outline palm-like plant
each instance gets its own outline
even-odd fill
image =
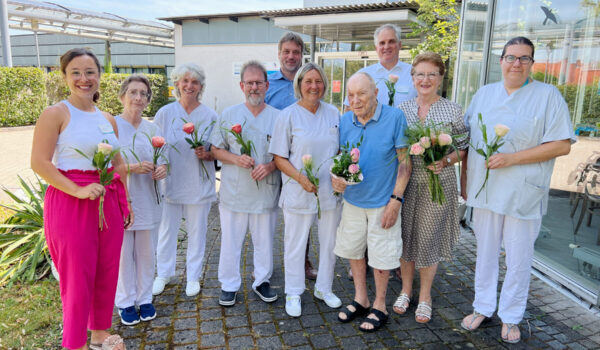
[[[36,176],[36,183],[28,183],[19,177],[20,186],[24,194],[23,199],[4,187],[3,190],[15,203],[0,206],[10,209],[13,213],[0,225],[0,285],[10,282],[19,281],[35,281],[46,275],[51,270],[51,258],[45,240],[43,218],[43,202],[48,185]]]

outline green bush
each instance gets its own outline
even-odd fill
[[[30,125],[35,123],[45,107],[59,102],[67,98],[69,94],[69,90],[65,83],[60,71],[56,71],[45,74],[38,68],[17,67],[13,68],[0,67],[0,121],[0,127]],[[120,114],[123,110],[118,94],[121,83],[130,75],[126,74],[102,74],[100,84],[100,99],[98,103],[98,108],[114,115]],[[168,81],[165,75],[158,74],[147,74],[150,81],[153,97],[151,102],[144,112],[144,116],[153,117],[160,108],[169,102],[168,91]]]
[[[598,83],[591,85],[585,86],[583,102],[581,105],[581,124],[587,124],[596,125],[596,123],[600,122],[600,97],[598,94]],[[573,114],[575,110],[575,106],[577,101],[577,92],[581,87],[577,85],[558,85],[557,88],[561,93],[565,99],[568,105],[569,111]]]
[[[130,74],[122,74],[114,73],[108,74],[106,73],[101,75],[100,88],[100,98],[97,105],[100,110],[116,115],[122,113],[123,108],[118,96],[121,84]],[[168,81],[166,76],[158,74],[146,74],[150,82],[153,96],[150,104],[142,114],[147,117],[153,117],[160,108],[168,103]],[[56,71],[47,74],[46,87],[49,105],[56,103],[68,97],[69,91],[60,72]]]
[[[46,91],[45,91],[43,71],[37,68],[23,67],[10,68],[6,67],[0,67],[0,127],[26,125],[33,124],[46,106],[47,102]]]

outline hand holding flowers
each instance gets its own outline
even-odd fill
[[[360,152],[359,147],[362,142],[362,136],[358,143],[350,147],[349,143],[341,147],[340,153],[333,158],[333,164],[330,170],[332,177],[332,184],[335,190],[334,194],[338,195],[344,191],[347,185],[354,185],[362,182],[363,178],[362,172],[358,163],[360,158]]]
[[[302,158],[303,167],[300,169],[300,173],[304,172],[310,184],[303,183],[302,181],[298,181],[307,192],[311,192],[315,194],[317,201],[317,210],[318,218],[321,219],[321,213],[320,202],[318,194],[319,179],[317,175],[320,167],[315,170],[312,156],[309,154],[304,154]]]
[[[249,161],[252,164],[249,164],[251,169],[254,170],[254,160],[252,157],[252,149],[256,154],[256,151],[252,140],[244,140],[242,133],[242,125],[238,124],[234,124],[230,129],[222,128],[225,131],[233,135],[236,141],[240,146],[240,151],[242,158],[241,160],[244,161],[244,165],[247,165]],[[259,181],[255,180],[258,189],[258,182]],[[249,159],[245,158],[244,156],[251,158]]]
[[[198,149],[205,146],[205,141],[203,141],[204,135],[207,131],[214,123],[213,121],[205,128],[200,136],[198,134],[198,130],[194,123],[188,122],[184,119],[182,120],[186,123],[183,126],[183,131],[191,137],[185,137],[185,141],[190,144],[190,148],[195,150],[197,156],[201,159],[200,163],[202,167],[207,179],[209,178],[208,172],[202,160],[203,156],[202,155],[207,152],[203,150]]]
[[[462,135],[451,136],[436,125],[426,125],[418,124],[407,129],[407,137],[411,145],[408,151],[409,155],[413,156],[422,157],[425,168],[428,174],[428,187],[432,197],[432,202],[436,202],[441,205],[445,202],[445,197],[442,185],[439,178],[439,174],[445,165],[443,158],[449,154],[451,149],[454,149],[458,155],[458,150],[454,144],[454,140]]]
[[[96,150],[91,158],[80,150],[75,148],[73,149],[86,158],[91,160],[94,168],[98,171],[99,177],[99,183],[104,187],[109,185],[114,178],[114,169],[109,171],[109,166],[114,157],[118,154],[119,150],[112,147],[107,140],[103,140],[103,142],[99,143]],[[99,205],[99,230],[103,230],[105,222],[103,207],[104,203],[104,191],[100,196]]]
[[[471,146],[476,152],[484,157],[486,162],[486,174],[485,179],[481,187],[477,193],[475,197],[476,198],[486,186],[489,176],[490,167],[489,166],[489,161],[491,156],[498,152],[499,149],[505,142],[500,140],[511,130],[506,125],[500,124],[496,124],[494,128],[495,135],[491,143],[488,143],[487,132],[487,126],[483,123],[482,119],[482,115],[480,112],[478,115],[478,127],[482,133],[483,140],[484,144],[484,148],[478,148],[472,145]],[[487,199],[487,191],[486,193],[486,201]]]

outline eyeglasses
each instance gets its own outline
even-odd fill
[[[134,98],[138,96],[142,97],[140,98],[148,99],[150,95],[149,94],[147,91],[143,90],[138,90],[132,89],[134,90],[127,90],[127,95],[132,98]]]
[[[530,56],[522,56],[518,57],[513,55],[508,55],[501,57],[508,63],[513,63],[518,60],[521,64],[527,64],[533,62],[533,58]]]
[[[436,79],[441,74],[438,72],[432,72],[430,73],[420,73],[414,74],[415,79],[418,80],[423,80],[426,78],[430,80]]]
[[[265,81],[245,81],[247,82],[243,82],[246,87],[250,88],[254,86],[256,84],[257,87],[260,88],[265,84]]]

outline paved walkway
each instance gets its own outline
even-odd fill
[[[472,334],[460,328],[460,320],[472,309],[475,250],[475,239],[470,231],[463,231],[452,262],[441,263],[433,287],[433,320],[424,326],[414,321],[414,304],[404,316],[393,314],[385,327],[372,335],[358,331],[358,321],[344,325],[337,321],[337,312],[312,296],[314,281],[307,282],[307,291],[302,295],[303,315],[299,318],[288,317],[284,310],[283,279],[283,248],[281,219],[275,243],[274,274],[271,282],[281,298],[273,304],[263,303],[251,290],[252,246],[247,238],[242,261],[243,283],[235,307],[223,308],[218,305],[220,290],[217,274],[220,244],[220,231],[217,206],[213,205],[210,213],[202,291],[198,296],[190,298],[185,295],[184,267],[185,235],[181,232],[178,256],[178,276],[174,284],[168,285],[164,293],[154,299],[159,314],[155,320],[130,327],[120,325],[117,315],[114,319],[115,329],[125,338],[128,349],[192,349],[201,348],[236,349],[258,348],[263,349],[309,349],[332,348],[356,349],[411,348],[436,349],[454,348],[487,349],[507,348],[526,349],[552,348],[557,349],[600,349],[600,317],[581,306],[537,278],[533,278],[525,320],[521,323],[522,343],[509,346],[500,341],[500,320],[495,316]],[[16,175],[31,176],[29,161],[32,127],[0,129],[0,185],[11,188],[17,188]],[[353,285],[347,278],[347,262],[338,259],[333,291],[346,303],[352,301]],[[391,279],[388,291],[388,312],[401,288],[401,281]],[[313,262],[318,261],[314,254],[318,242],[317,235],[313,235],[311,253]],[[369,291],[372,297],[374,287],[369,274]]]

